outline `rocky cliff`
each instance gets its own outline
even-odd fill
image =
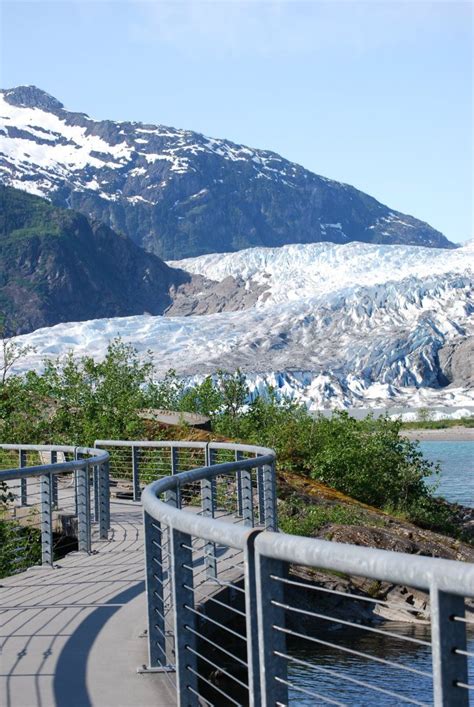
[[[46,200],[0,185],[0,311],[5,316],[10,330],[20,333],[65,321],[81,321],[94,318],[148,313],[161,314],[171,303],[170,288],[177,288],[191,279],[184,272],[169,267],[155,255],[145,252],[126,237],[97,222],[90,222],[82,215],[73,211],[53,207]]]

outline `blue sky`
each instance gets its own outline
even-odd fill
[[[273,150],[322,175],[353,184],[391,206],[427,221],[456,242],[473,237],[473,6],[470,2],[401,0],[338,1],[260,0],[203,2],[199,0],[147,1],[1,0],[1,85],[35,84],[56,96],[70,109],[86,112],[96,118],[130,119],[188,128],[210,135]]]

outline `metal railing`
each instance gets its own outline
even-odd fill
[[[0,507],[2,541],[0,549],[0,566],[4,574],[12,574],[36,564],[53,565],[58,555],[63,554],[72,548],[86,552],[91,552],[94,524],[96,524],[98,539],[107,539],[110,522],[110,502],[108,469],[109,453],[97,449],[68,446],[0,444],[0,492],[3,501]]]
[[[96,440],[94,444],[96,448],[108,451],[110,458],[109,466],[111,481],[123,489],[128,485],[133,501],[140,501],[142,492],[146,485],[153,481],[193,469],[209,466],[224,462],[237,462],[246,458],[257,460],[254,466],[255,474],[241,476],[236,470],[235,505],[227,510],[227,515],[237,514],[245,525],[257,525],[276,528],[276,506],[275,485],[272,481],[269,488],[268,471],[259,457],[270,454],[274,457],[273,451],[249,445],[239,445],[215,442],[183,441],[146,441]],[[217,486],[215,480],[202,485],[206,491],[202,500],[204,513],[211,514],[217,503],[217,494],[226,494],[226,489]],[[195,505],[200,501],[197,487],[191,486],[181,491],[181,504]],[[272,503],[268,502],[268,494],[272,493]],[[267,503],[265,503],[265,488],[267,484]],[[220,518],[224,513],[224,509],[220,508]],[[229,485],[227,476],[224,484]]]
[[[7,497],[2,519],[10,530],[0,549],[2,560],[10,558],[13,573],[35,562],[53,564],[61,523],[73,524],[80,551],[90,552],[95,522],[98,538],[106,538],[110,522],[110,483],[138,500],[143,487],[148,630],[148,665],[139,670],[163,673],[175,686],[178,705],[299,705],[331,704],[344,705],[467,705],[474,694],[474,679],[468,672],[474,668],[474,568],[473,564],[403,554],[278,533],[274,451],[262,447],[222,443],[121,441],[97,440],[95,449],[60,446],[0,445],[0,492]],[[42,540],[40,556],[28,557],[30,530]],[[417,617],[417,623],[406,624],[406,616]]]
[[[474,665],[474,641],[469,631],[474,625],[474,570],[473,564],[417,556],[276,533],[275,456],[271,449],[214,443],[208,444],[205,465],[156,480],[146,487],[141,497],[144,509],[149,661],[143,670],[162,672],[175,684],[178,705],[313,705],[317,704],[358,705],[468,705],[474,686],[468,672]],[[381,590],[401,584],[401,594],[397,600]],[[401,611],[405,613],[403,621],[390,621],[387,617]],[[224,453],[235,456],[234,461],[221,461]],[[260,514],[249,513],[254,504],[262,510]],[[406,623],[409,616],[419,619],[414,623]]]

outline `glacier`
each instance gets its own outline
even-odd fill
[[[474,406],[474,386],[468,381],[448,380],[440,366],[439,353],[444,346],[463,342],[474,335],[473,289],[474,241],[452,251],[414,246],[350,243],[342,245],[327,243],[286,245],[279,248],[252,248],[235,253],[206,255],[168,263],[218,282],[230,277],[242,280],[249,291],[258,286],[258,298],[252,307],[238,311],[183,317],[169,317],[145,315],[58,324],[15,339],[36,349],[18,363],[17,372],[41,368],[45,358],[63,356],[67,351],[102,358],[109,340],[119,335],[143,353],[152,350],[159,377],[171,368],[188,380],[197,381],[221,368],[228,370],[239,368],[245,372],[253,396],[272,387],[280,394],[306,404],[313,410],[348,407],[433,406]]]

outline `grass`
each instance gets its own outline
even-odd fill
[[[384,525],[384,520],[371,517],[361,508],[343,504],[309,504],[304,502],[296,496],[290,496],[279,504],[278,512],[280,529],[285,533],[302,536],[314,536],[324,527],[331,524],[344,525],[363,525],[380,526]]]
[[[421,420],[406,422],[402,422],[402,430],[421,429],[445,429],[462,426],[460,427],[473,428],[474,426],[474,417],[465,417],[455,420],[451,419],[435,420]]]

